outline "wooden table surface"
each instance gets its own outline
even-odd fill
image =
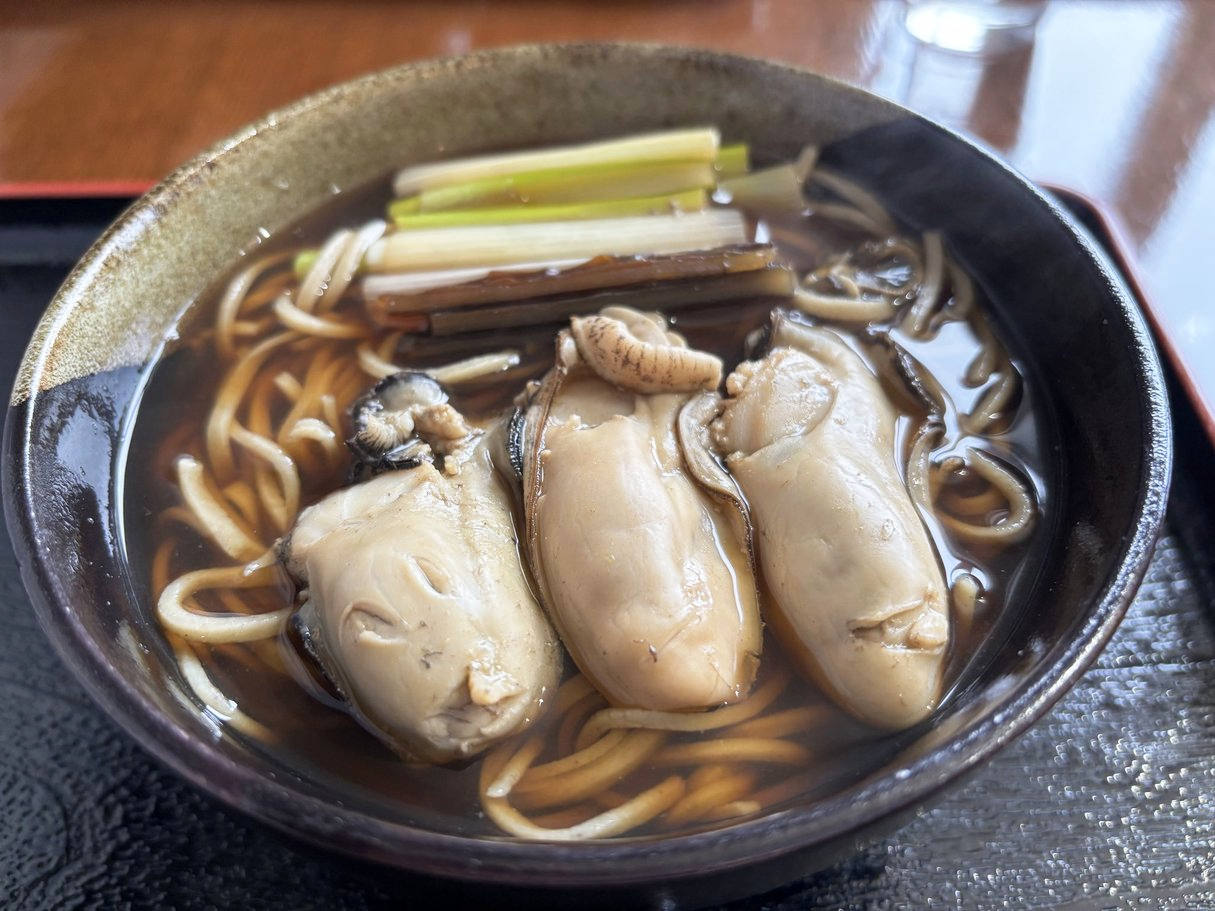
[[[1141,2],[1134,0],[1053,0],[1038,26],[1034,43],[1018,53],[971,58],[918,45],[905,33],[903,0],[476,0],[394,3],[387,0],[225,0],[166,3],[137,0],[12,0],[0,8],[0,194],[40,189],[30,183],[107,182],[146,186],[206,146],[273,108],[335,82],[407,61],[523,42],[587,40],[651,41],[704,46],[790,62],[862,85],[969,133],[998,150],[1033,179],[1069,186],[1099,201],[1120,222],[1171,339],[1182,349],[1197,384],[1215,397],[1215,359],[1201,356],[1215,341],[1215,317],[1193,289],[1206,286],[1205,252],[1215,221],[1215,1]]]
[[[150,0],[11,1],[0,5],[0,195],[82,192],[81,182],[146,186],[206,146],[273,108],[335,82],[411,60],[526,42],[585,40],[651,41],[709,47],[788,62],[860,84],[974,136],[1003,154],[1031,178],[1073,188],[1097,201],[1119,224],[1164,329],[1198,385],[1215,393],[1215,305],[1207,278],[1215,214],[1215,1],[1059,0],[1050,3],[1030,45],[1012,53],[982,57],[945,53],[916,43],[905,33],[902,0],[580,0],[437,0],[393,3],[388,0],[220,0],[170,3]],[[1187,605],[1201,627],[1177,632],[1178,661],[1213,667],[1210,617]],[[1164,621],[1145,614],[1125,632],[1095,672],[1153,640]],[[1196,874],[1196,882],[1215,882],[1215,848],[1196,846],[1184,826],[1185,846],[1168,849]],[[1207,602],[1178,578],[1171,562],[1154,579],[1157,587],[1180,585],[1178,598]],[[1037,731],[1022,749],[1054,755],[1050,732]],[[1027,862],[1029,893],[1049,903],[1035,865]],[[1184,896],[1199,896],[1177,885],[1170,907],[1193,907]],[[1064,869],[1056,888],[1072,896],[1095,894],[1072,888]],[[1048,840],[1050,808],[1044,803],[1037,825]],[[997,863],[986,896],[1003,888]],[[1214,774],[1204,756],[1185,759]],[[1167,541],[1164,562],[1182,559]],[[822,908],[836,894],[824,885]],[[1100,749],[1080,762],[1101,763]],[[1081,686],[1069,704],[1089,698]]]

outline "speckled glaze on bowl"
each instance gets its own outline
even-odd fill
[[[609,905],[640,896],[666,905],[717,901],[771,887],[829,862],[897,823],[1027,728],[1078,678],[1116,627],[1147,564],[1163,512],[1169,477],[1169,419],[1159,363],[1141,317],[1105,260],[1055,204],[1004,165],[956,135],[862,91],[789,67],[701,51],[658,47],[585,45],[524,47],[408,66],[338,86],[271,115],[183,166],[134,205],[89,251],[46,312],[21,366],[6,421],[3,462],[6,514],[27,587],[42,624],[67,664],[108,712],[144,746],[196,786],[286,833],[365,860],[474,883],[544,890],[592,887],[579,901]],[[264,230],[275,231],[332,196],[402,164],[451,154],[705,123],[717,123],[729,139],[747,139],[763,159],[789,158],[813,142],[833,166],[872,187],[909,226],[943,229],[955,253],[989,293],[1003,334],[1047,393],[1046,416],[1055,440],[1053,531],[1038,577],[1026,580],[995,646],[940,713],[937,724],[880,771],[837,795],[707,833],[573,845],[539,844],[438,832],[336,801],[322,783],[274,764],[213,727],[194,707],[151,616],[144,584],[129,571],[119,514],[127,440],[147,370],[187,307]]]

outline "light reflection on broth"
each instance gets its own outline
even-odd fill
[[[218,695],[236,707],[229,728],[291,770],[386,815],[440,830],[495,836],[501,831],[486,818],[480,793],[499,776],[526,742],[544,745],[511,799],[530,825],[573,827],[679,775],[685,780],[671,810],[630,835],[718,826],[796,800],[809,800],[861,779],[893,758],[912,736],[874,731],[834,705],[798,675],[769,633],[753,698],[770,702],[756,715],[705,733],[620,732],[642,758],[636,769],[568,802],[545,789],[546,764],[579,749],[578,729],[607,704],[567,666],[563,713],[549,711],[534,728],[484,758],[456,768],[406,763],[353,720],[289,627],[282,635],[260,641],[205,645],[169,635],[190,676],[193,656]],[[145,557],[154,596],[185,572],[236,563],[212,544],[176,490],[177,459],[188,453],[207,469],[210,496],[226,499],[237,526],[262,545],[287,532],[295,512],[345,483],[349,459],[344,447],[327,443],[317,424],[313,437],[288,439],[288,428],[302,417],[324,422],[339,414],[338,442],[351,434],[346,409],[374,380],[366,368],[384,360],[418,370],[509,347],[520,351],[520,364],[503,374],[451,388],[451,403],[472,421],[491,422],[508,409],[527,381],[541,377],[552,364],[554,326],[433,339],[378,333],[354,307],[340,306],[329,314],[353,338],[285,338],[237,382],[224,374],[231,357],[280,332],[268,304],[291,284],[290,255],[325,238],[334,225],[360,225],[381,211],[386,181],[380,181],[270,240],[256,256],[286,254],[252,285],[227,334],[211,328],[226,282],[196,306],[181,343],[157,365],[136,425],[136,444],[127,486],[129,552]],[[904,318],[913,302],[897,300],[898,317],[875,323],[825,320],[869,364],[900,411],[897,430],[900,468],[914,457],[928,421],[950,442],[933,450],[925,482],[940,510],[923,516],[955,595],[954,633],[944,674],[948,690],[994,627],[1029,548],[1027,541],[986,540],[958,533],[966,524],[998,524],[1010,509],[973,466],[956,464],[977,443],[1025,479],[1040,510],[1046,502],[1032,386],[1007,360],[998,367],[1017,381],[988,427],[966,428],[991,392],[990,376],[976,383],[974,357],[992,337],[979,302],[968,310],[948,294],[917,330]],[[298,507],[285,494],[269,509],[254,492],[274,482],[274,465],[207,440],[206,416],[224,383],[241,396],[237,422],[250,432],[289,444],[299,475]],[[728,370],[748,355],[748,340],[768,323],[770,299],[683,310],[669,318],[691,346],[721,356]],[[759,225],[800,273],[870,239],[864,231],[821,216],[785,216]],[[293,607],[296,587],[280,566],[267,565],[263,587],[203,589],[192,596],[199,609],[235,620]],[[755,762],[727,753],[715,756],[713,744],[746,738],[787,744],[784,760]],[[936,405],[909,386],[890,352],[902,350],[939,384]],[[891,260],[860,277],[893,286],[908,279],[911,270]],[[947,288],[959,276],[952,265],[942,271]],[[842,201],[821,191],[828,213]],[[316,399],[315,416],[296,403]]]

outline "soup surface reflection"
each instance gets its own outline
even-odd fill
[[[556,323],[437,337],[388,329],[368,317],[360,301],[341,300],[323,316],[343,332],[310,336],[280,322],[272,301],[298,286],[292,262],[300,251],[317,247],[338,226],[357,227],[382,214],[388,181],[377,181],[265,242],[188,312],[177,340],[154,366],[137,418],[127,473],[124,534],[137,571],[143,573],[153,598],[196,571],[232,566],[231,578],[191,589],[186,599],[193,610],[224,618],[290,614],[297,606],[297,586],[280,564],[264,558],[249,585],[238,570],[289,532],[297,512],[347,483],[351,460],[343,441],[351,434],[349,407],[390,365],[419,371],[508,348],[518,352],[518,364],[480,379],[449,385],[451,404],[479,427],[505,420],[524,388],[552,368]],[[830,327],[869,365],[898,412],[896,460],[907,484],[919,485],[931,508],[920,510],[953,596],[944,698],[981,671],[975,658],[1005,634],[1009,611],[1031,589],[1043,533],[1009,539],[968,532],[971,527],[1005,525],[1016,510],[970,452],[978,447],[1024,483],[1042,530],[1049,503],[1033,381],[1004,353],[987,321],[982,294],[935,235],[888,240],[861,216],[847,217],[836,210],[856,210],[830,174],[808,184],[809,213],[767,213],[755,221],[756,240],[770,240],[810,293],[804,309],[766,297],[685,307],[665,315],[690,346],[719,356],[728,372],[754,353],[776,302],[798,321]],[[291,621],[273,635],[250,641],[198,642],[167,632],[200,707],[251,748],[378,815],[442,831],[493,836],[503,832],[485,813],[486,789],[530,738],[541,743],[540,766],[576,751],[579,728],[607,705],[566,661],[564,693],[532,729],[484,757],[450,767],[405,761],[350,717],[343,699],[317,667]],[[542,796],[539,786],[517,792],[519,809],[545,830],[572,827],[680,774],[685,800],[630,833],[646,834],[712,827],[846,787],[881,768],[917,737],[917,731],[879,732],[840,708],[801,672],[768,629],[751,704],[734,722],[701,732],[628,731],[640,759],[604,775],[598,786],[565,802]],[[225,553],[183,497],[182,456],[198,467],[200,491],[225,506],[245,543]],[[837,296],[888,295],[892,316],[863,321],[830,310]],[[785,744],[765,759],[714,751],[713,744],[747,740]],[[298,475],[298,491],[290,491],[274,458],[250,438],[273,440]],[[247,284],[239,311],[231,309],[230,282],[253,262],[270,263]],[[917,295],[925,281],[939,281],[932,312],[916,313]],[[227,409],[238,433],[217,445],[214,414]],[[515,477],[502,479],[519,496]],[[274,491],[270,505],[258,491]]]

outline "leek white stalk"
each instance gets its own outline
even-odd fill
[[[536,272],[564,270],[586,262],[586,257],[579,258],[503,264],[493,268],[470,268],[431,270],[402,273],[391,273],[371,275],[362,281],[362,292],[364,299],[370,300],[387,295],[402,295],[437,288],[477,281],[485,278],[492,272]]]
[[[719,181],[716,197],[721,202],[725,202],[753,212],[796,212],[807,208],[802,192],[802,182],[798,177],[792,165],[786,164]]]
[[[500,266],[506,264],[589,258],[596,256],[672,253],[748,243],[747,226],[740,212],[731,210],[712,210],[696,213],[495,226],[479,226],[398,232],[387,235],[368,248],[363,264],[366,272],[399,272]]]

